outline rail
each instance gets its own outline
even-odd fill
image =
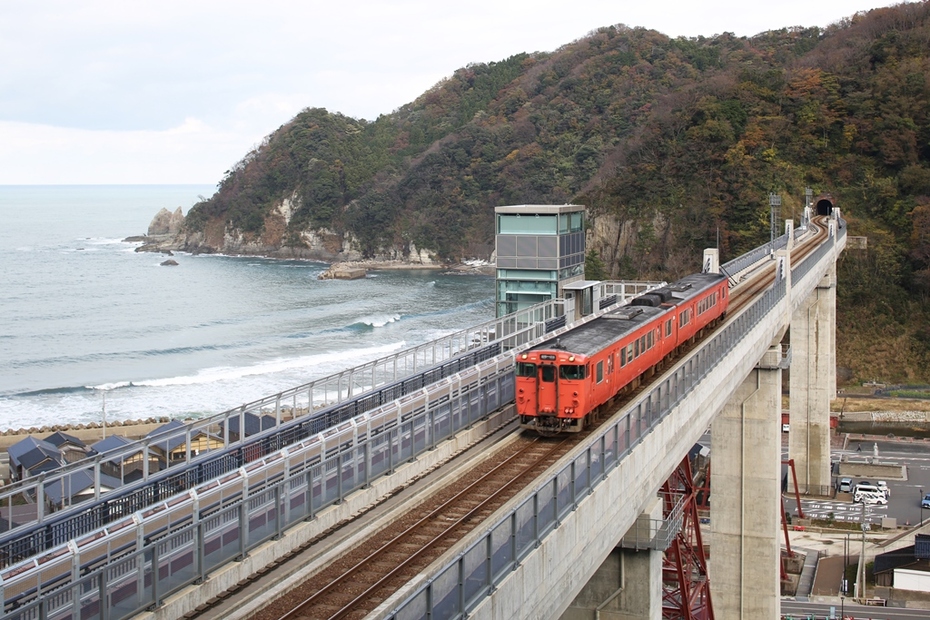
[[[141,513],[127,516],[109,527],[48,551],[47,555],[0,570],[0,590],[7,618],[52,618],[77,611],[82,618],[122,618],[155,604],[272,537],[278,536],[290,524],[308,518],[383,474],[504,404],[513,389],[512,358],[507,352],[390,404],[262,458],[223,478],[162,501]],[[785,281],[781,280],[694,352],[670,376],[634,402],[623,417],[589,441],[583,453],[541,485],[508,516],[497,522],[482,541],[471,547],[399,608],[393,617],[405,618],[426,603],[438,614],[473,604],[478,591],[486,592],[519,562],[671,410],[785,295]],[[147,535],[142,528],[161,519],[167,525]],[[201,501],[212,493],[221,493],[219,502],[205,506]],[[120,531],[132,541],[116,546]],[[191,517],[168,518],[183,508]],[[239,491],[222,492],[223,485]],[[448,587],[471,589],[447,591]]]

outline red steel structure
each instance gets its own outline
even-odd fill
[[[674,518],[677,511],[681,512],[681,527],[664,555],[663,564],[663,602],[662,617],[666,619],[701,620],[714,620],[707,566],[698,513],[698,489],[694,484],[689,460],[686,456],[664,484],[661,491],[664,498],[663,515],[666,521]]]

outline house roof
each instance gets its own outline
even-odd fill
[[[54,445],[46,441],[30,436],[9,447],[8,452],[10,463],[15,466],[21,466],[32,474],[62,466],[62,456],[60,450]]]
[[[81,469],[63,476],[45,486],[45,494],[53,503],[59,505],[63,503],[63,498],[71,499],[82,492],[93,487],[94,479],[92,469]],[[101,491],[109,491],[118,487],[122,484],[118,479],[108,475],[100,474]]]
[[[146,435],[148,438],[161,439],[161,441],[153,441],[150,445],[158,448],[167,453],[186,443],[186,431],[187,425],[180,421],[176,420],[171,421],[153,430]]]
[[[136,444],[136,443],[122,436],[116,435],[112,435],[90,446],[92,453],[97,454],[103,454],[107,452],[117,450],[117,449]],[[132,452],[125,452],[121,454],[115,455],[111,458],[107,459],[110,463],[118,464],[141,451],[141,447],[140,450]]]
[[[249,436],[274,427],[276,423],[276,419],[272,416],[265,414],[260,417],[252,413],[247,412],[243,414],[244,419],[245,435]],[[240,415],[234,415],[229,418],[229,431],[235,433],[239,433],[240,419]],[[223,428],[223,423],[220,423],[220,427]]]
[[[80,439],[72,435],[58,431],[45,438],[45,441],[54,445],[59,448],[64,444],[70,444],[76,447],[84,448],[88,447],[86,443]]]
[[[910,545],[899,549],[876,555],[874,563],[874,573],[878,574],[897,569],[905,568],[911,570],[930,572],[930,560],[915,557],[915,545]]]
[[[149,432],[145,437],[157,440],[149,444],[151,447],[158,448],[166,454],[187,443],[187,429],[191,426],[178,420],[173,420]],[[192,430],[191,439],[203,436],[214,437],[201,429]]]

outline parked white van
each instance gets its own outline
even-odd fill
[[[888,502],[887,498],[884,493],[876,489],[875,491],[857,489],[853,499],[854,502],[869,505],[873,504],[886,505]]]
[[[860,483],[856,485],[854,493],[857,493],[861,491],[863,492],[878,493],[884,495],[884,491],[877,486],[873,485],[869,483]]]

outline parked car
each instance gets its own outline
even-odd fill
[[[885,505],[889,502],[882,491],[857,490],[854,495],[853,501],[856,503],[862,503],[868,505],[876,504]]]
[[[841,478],[838,482],[837,487],[837,491],[843,493],[848,493],[852,492],[852,480],[849,478]]]
[[[924,497],[921,502],[921,507],[924,508],[930,508],[930,493],[927,493]]]
[[[884,492],[877,486],[867,482],[863,481],[856,485],[854,493],[866,492],[871,493],[881,494],[882,496],[887,498]]]

